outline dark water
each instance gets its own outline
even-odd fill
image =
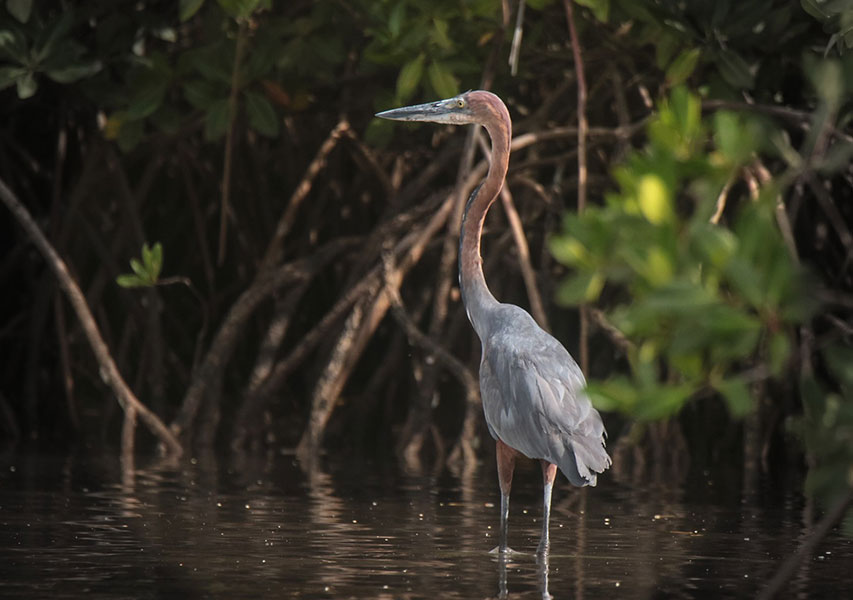
[[[746,493],[720,476],[702,472],[677,486],[630,483],[612,473],[604,476],[597,488],[578,493],[565,482],[555,488],[550,560],[547,568],[533,557],[539,534],[539,474],[533,465],[517,474],[512,497],[509,544],[522,553],[503,563],[487,552],[495,545],[498,496],[494,470],[485,464],[467,475],[405,476],[392,465],[327,465],[311,474],[302,473],[290,456],[232,467],[188,461],[177,467],[148,466],[123,482],[115,458],[48,457],[16,454],[0,456],[0,598],[491,598],[507,593],[509,598],[541,598],[545,589],[556,598],[753,598],[777,569],[779,561],[797,548],[810,510],[796,489]],[[853,543],[836,531],[795,574],[784,598],[853,598]]]

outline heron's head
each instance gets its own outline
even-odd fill
[[[446,124],[460,125],[474,123],[486,124],[496,112],[506,112],[506,108],[498,97],[489,92],[477,90],[467,92],[451,98],[428,103],[387,110],[376,114],[377,117],[391,120],[432,122]]]

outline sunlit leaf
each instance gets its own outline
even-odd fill
[[[589,261],[589,254],[583,244],[577,239],[570,235],[554,237],[550,242],[550,250],[557,260],[567,265],[575,265]]]
[[[414,92],[421,81],[425,59],[425,55],[422,53],[405,64],[398,75],[396,87],[397,100],[400,104],[407,102]]]
[[[699,48],[693,48],[682,51],[672,62],[666,70],[666,79],[670,85],[677,85],[683,83],[694,71],[701,53]]]
[[[430,33],[430,35],[432,42],[444,50],[449,50],[453,47],[453,43],[448,34],[449,26],[448,21],[441,19],[433,19],[433,27]]]
[[[741,377],[733,376],[714,384],[715,389],[720,392],[724,398],[727,406],[731,414],[734,418],[741,418],[747,415],[753,408],[753,401],[747,384]]]
[[[134,274],[122,274],[116,277],[116,282],[120,287],[127,288],[146,287],[150,284],[145,280]]]
[[[736,165],[741,164],[751,157],[758,144],[757,133],[754,127],[750,127],[744,120],[737,115],[727,111],[718,111],[713,117],[715,143],[719,149],[728,159],[732,163]]]
[[[451,72],[439,62],[435,61],[429,65],[427,70],[430,83],[438,96],[442,98],[448,98],[458,94],[458,82]]]
[[[639,206],[644,217],[653,224],[658,225],[671,221],[673,217],[671,194],[665,183],[659,176],[653,174],[643,175],[639,182],[637,191]]]
[[[557,300],[561,303],[567,305],[576,305],[585,302],[592,302],[596,300],[600,294],[605,281],[603,276],[599,273],[592,271],[579,271],[559,285],[557,292]]]

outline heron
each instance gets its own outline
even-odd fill
[[[544,556],[550,549],[549,528],[552,491],[558,467],[574,486],[596,486],[597,478],[612,462],[605,448],[605,429],[600,415],[585,392],[586,382],[580,367],[558,340],[538,326],[530,314],[518,306],[496,301],[485,280],[480,249],[483,226],[487,213],[503,187],[509,163],[512,124],[507,107],[499,97],[489,91],[475,90],[447,99],[379,112],[376,117],[401,121],[418,121],[457,125],[478,124],[485,128],[491,140],[491,161],[486,177],[468,198],[461,227],[459,249],[459,281],[463,303],[470,321],[481,343],[479,378],[482,403],[487,427],[496,444],[497,469],[501,496],[499,544],[493,551],[505,555],[512,552],[507,543],[510,492],[516,460],[519,455],[540,460],[543,476],[543,508],[542,531],[537,553]]]

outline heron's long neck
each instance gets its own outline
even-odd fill
[[[502,126],[486,126],[492,142],[492,156],[489,171],[483,183],[471,196],[467,203],[461,229],[459,262],[460,270],[460,284],[463,302],[466,308],[469,319],[481,339],[487,311],[498,304],[487,286],[483,272],[480,245],[483,226],[487,212],[501,190],[507,172],[511,131],[511,125],[507,114]]]

